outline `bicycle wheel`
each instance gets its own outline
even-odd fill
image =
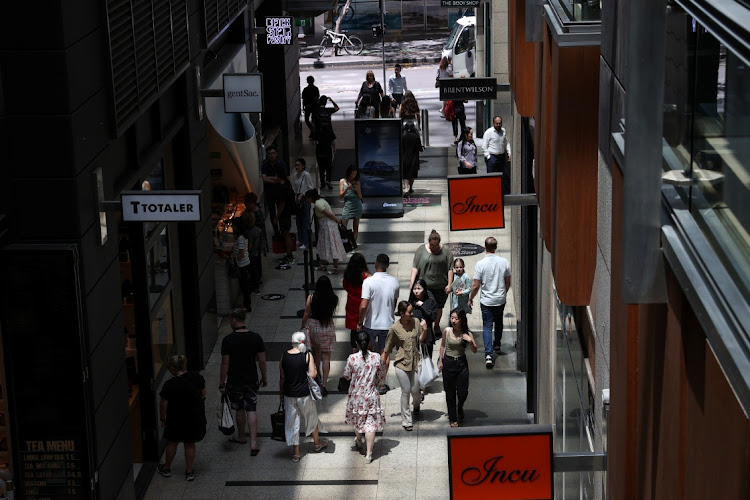
[[[344,48],[348,54],[353,55],[358,55],[362,52],[363,48],[363,42],[356,36],[351,36],[345,41]]]
[[[320,42],[319,49],[319,57],[323,57],[326,51],[330,45],[330,40],[327,36]]]

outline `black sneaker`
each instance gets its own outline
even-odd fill
[[[379,394],[381,395],[385,395],[390,389],[390,388],[386,383],[383,388],[379,390]]]
[[[164,467],[165,464],[159,464],[157,467],[157,473],[164,477],[171,477],[171,470],[167,468]]]
[[[496,352],[500,352],[502,351],[501,346],[497,345],[498,344],[493,344],[493,350]]]
[[[186,481],[192,481],[195,479],[195,475],[194,472],[186,472],[185,475]]]
[[[491,354],[487,354],[485,358],[486,362],[486,368],[488,369],[492,369],[494,365],[494,361]]]

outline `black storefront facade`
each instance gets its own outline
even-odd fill
[[[168,0],[137,3],[112,1],[71,5],[63,1],[41,6],[4,4],[0,9],[0,335],[3,353],[0,377],[0,469],[9,468],[16,486],[16,498],[140,498],[145,493],[164,447],[158,416],[158,393],[167,375],[166,361],[172,353],[186,353],[191,369],[202,369],[216,341],[217,330],[211,174],[205,114],[196,76],[199,71],[205,83],[219,77],[228,62],[243,46],[249,72],[264,72],[264,84],[277,106],[266,106],[266,114],[251,114],[248,118],[265,139],[268,129],[285,155],[296,148],[299,106],[296,46],[275,47],[256,42],[253,27],[267,15],[282,15],[287,2]],[[200,221],[125,223],[115,204],[123,191],[187,190],[200,192]]]

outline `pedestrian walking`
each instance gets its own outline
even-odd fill
[[[394,348],[399,347],[394,362],[394,367],[397,379],[401,388],[401,425],[407,431],[413,431],[413,418],[419,415],[421,402],[419,389],[418,370],[420,356],[419,351],[419,344],[425,341],[427,331],[423,331],[419,321],[414,320],[412,305],[405,301],[401,301],[398,305],[397,313],[399,317],[388,331],[383,357],[386,374],[390,361],[390,355]],[[410,407],[410,398],[413,403],[413,413]]]
[[[229,439],[233,443],[245,444],[246,427],[249,428],[251,456],[256,456],[259,452],[257,440],[257,399],[259,388],[267,386],[267,368],[264,342],[259,334],[251,331],[245,326],[246,312],[242,307],[231,311],[230,316],[230,325],[233,331],[223,339],[221,347],[221,365],[219,379],[220,383],[219,389],[222,394],[227,393],[232,407],[236,412],[236,419],[237,436]],[[262,376],[258,379],[258,368]]]
[[[409,302],[413,307],[414,318],[419,321],[422,328],[427,332],[425,341],[428,353],[432,358],[433,346],[436,340],[434,335],[433,324],[437,315],[438,305],[434,297],[433,293],[428,290],[425,280],[420,278],[415,281],[410,295]]]
[[[406,91],[404,98],[398,110],[398,114],[401,119],[403,124],[407,125],[409,121],[414,123],[417,130],[421,130],[420,109],[417,101],[414,95],[411,91]]]
[[[164,477],[170,477],[172,463],[176,455],[178,445],[181,441],[184,445],[185,463],[185,476],[187,481],[193,481],[195,477],[193,465],[196,454],[196,442],[200,442],[205,437],[206,431],[205,401],[206,393],[205,380],[199,373],[187,371],[187,358],[183,355],[176,355],[168,357],[167,368],[173,377],[165,382],[160,393],[160,404],[159,409],[161,425],[164,429],[164,437],[167,441],[165,453],[165,462],[157,466],[157,472]]]
[[[243,296],[243,306],[247,311],[251,311],[251,295],[253,290],[253,286],[251,272],[251,267],[248,236],[247,233],[249,229],[240,217],[239,219],[234,219],[233,230],[235,237],[232,249],[232,257],[235,261],[239,270],[239,283],[241,292]]]
[[[338,297],[334,292],[329,277],[324,275],[319,277],[315,285],[315,292],[308,296],[303,316],[301,329],[307,332],[311,342],[316,369],[322,365],[322,383],[321,388],[324,398],[328,393],[326,388],[330,370],[331,353],[334,349],[336,340],[335,327],[333,317],[339,301]]]
[[[294,247],[291,236],[291,230],[292,218],[296,205],[296,201],[294,189],[290,183],[285,171],[280,169],[278,172],[278,178],[280,182],[278,188],[278,203],[276,216],[274,217],[273,222],[277,226],[285,244],[286,256],[279,262],[283,265],[292,265],[296,263],[293,254]]]
[[[470,128],[464,128],[461,137],[457,145],[456,153],[459,161],[458,164],[458,174],[477,174],[477,147],[473,139],[473,130]]]
[[[394,312],[399,292],[399,285],[398,280],[387,272],[390,261],[388,255],[380,253],[375,259],[375,274],[363,281],[359,316],[358,331],[366,331],[370,338],[370,350],[380,352],[381,356],[385,348],[386,338],[389,330],[395,321]],[[384,394],[391,388],[386,384],[380,394]]]
[[[385,95],[380,103],[379,118],[394,118],[396,112],[394,108],[395,100],[391,96]]]
[[[397,63],[394,67],[394,75],[389,78],[388,83],[388,92],[394,99],[397,105],[401,104],[404,95],[408,88],[406,77],[402,76],[401,71],[401,66]]]
[[[357,449],[366,453],[364,460],[365,464],[369,464],[374,460],[372,456],[376,433],[383,430],[385,423],[384,409],[381,404],[379,390],[383,386],[385,379],[385,371],[380,354],[368,351],[369,337],[366,332],[358,332],[357,343],[360,353],[352,353],[348,358],[343,377],[351,381],[348,393],[345,419],[345,423],[354,426],[355,434],[355,445]],[[364,434],[365,441],[361,440]]]
[[[300,243],[297,247],[301,250],[306,250],[310,245],[310,221],[311,223],[310,205],[307,201],[305,194],[309,189],[314,189],[315,185],[310,174],[306,168],[306,163],[305,159],[300,157],[295,160],[295,171],[293,175],[293,180],[295,196],[295,215],[297,231],[297,238]]]
[[[304,419],[305,436],[313,435],[314,445],[313,450],[318,453],[328,446],[328,441],[319,436],[320,432],[325,432],[320,424],[315,401],[311,397],[307,376],[314,378],[318,375],[313,357],[308,351],[306,345],[306,336],[304,332],[295,332],[292,336],[292,347],[283,353],[279,367],[280,378],[279,382],[280,392],[280,399],[284,402],[285,418],[285,433],[287,445],[293,447],[292,462],[297,463],[301,459],[299,434]]]
[[[301,94],[304,114],[304,120],[310,131],[309,139],[314,138],[314,130],[313,125],[311,122],[311,116],[315,113],[320,95],[319,90],[314,84],[314,78],[311,74],[306,80],[308,85],[303,90]]]
[[[254,225],[257,226],[260,231],[261,237],[261,244],[259,250],[262,255],[266,255],[268,250],[267,237],[265,222],[265,217],[264,213],[258,204],[258,194],[250,192],[244,196],[245,209],[241,217],[251,214],[255,214],[255,220]],[[244,220],[243,221],[248,228],[251,225],[246,224]],[[259,279],[261,276],[259,273]]]
[[[472,285],[472,281],[466,273],[464,261],[460,258],[456,258],[453,263],[454,276],[451,288],[451,311],[458,308],[469,314],[473,311],[469,304],[469,296]]]
[[[331,175],[332,165],[336,150],[335,143],[336,136],[333,129],[331,116],[334,113],[340,110],[338,106],[330,97],[323,95],[319,99],[319,107],[313,118],[315,130],[316,150],[316,159],[318,163],[318,169],[320,177],[320,186],[322,190],[325,187],[332,190],[331,179]],[[335,107],[327,109],[326,105],[329,101]]]
[[[339,196],[344,200],[344,204],[341,217],[342,225],[347,229],[349,220],[353,220],[353,234],[355,242],[358,238],[359,222],[362,214],[363,202],[363,198],[361,190],[360,175],[358,166],[354,165],[349,165],[346,170],[345,175],[339,182]]]
[[[358,335],[359,311],[362,298],[362,285],[365,279],[371,276],[364,256],[360,253],[354,252],[351,256],[345,270],[342,285],[347,294],[347,300],[345,308],[345,327],[350,330],[350,344],[352,349],[352,353],[356,353],[358,349],[357,339]]]
[[[457,100],[452,100],[453,110],[453,117],[451,121],[453,133],[455,140],[454,144],[458,144],[459,138],[459,132],[462,132],[466,127],[466,119],[465,108],[464,103],[469,101]]]
[[[433,330],[435,338],[441,338],[440,322],[443,308],[453,281],[453,271],[452,267],[453,259],[452,251],[446,246],[442,245],[439,233],[433,229],[429,235],[427,243],[419,247],[415,253],[410,279],[410,289],[413,289],[416,278],[421,278],[426,282],[427,288],[433,295],[437,303],[438,309]]]
[[[374,72],[371,70],[366,71],[366,78],[361,87],[357,99],[358,102],[365,94],[369,96],[370,105],[374,108],[372,118],[379,118],[379,106],[384,93],[383,89],[380,83],[375,80]]]
[[[260,290],[259,286],[261,274],[261,252],[263,240],[261,230],[256,224],[256,214],[251,211],[246,210],[240,218],[241,227],[244,235],[247,240],[247,252],[249,256],[249,286],[252,295],[260,295]]]
[[[266,148],[266,158],[261,165],[261,176],[263,183],[265,200],[275,236],[279,234],[279,230],[278,225],[273,222],[276,215],[280,189],[279,186],[282,182],[279,177],[279,172],[283,171],[289,174],[289,168],[283,160],[278,159],[278,152],[275,144]]]
[[[493,126],[485,131],[483,138],[483,155],[485,159],[487,169],[487,173],[498,172],[502,174],[502,195],[510,194],[510,169],[511,149],[509,139],[503,124],[503,120],[501,116],[495,116],[493,119]]]
[[[435,87],[438,88],[440,79],[453,78],[453,74],[451,62],[451,58],[444,56],[440,60],[436,75]],[[445,108],[448,101],[444,101],[440,109],[441,116],[445,118]]]
[[[402,165],[402,175],[404,179],[404,197],[408,197],[414,192],[413,187],[414,182],[418,175],[420,163],[420,154],[424,149],[422,145],[420,136],[413,122],[410,121],[405,123],[401,139],[402,157],[401,155]]]
[[[481,289],[480,305],[482,316],[486,369],[490,369],[494,366],[493,349],[501,352],[503,324],[503,315],[510,284],[511,275],[510,266],[506,259],[496,254],[497,246],[497,240],[493,237],[488,237],[485,241],[486,256],[476,264],[473,281],[468,304],[472,307],[474,298]],[[494,347],[492,336],[494,324]]]
[[[464,420],[464,404],[468,396],[469,382],[469,370],[466,355],[467,346],[473,353],[477,353],[477,346],[473,336],[468,327],[466,313],[461,309],[455,309],[451,311],[449,320],[450,326],[445,329],[441,344],[438,362],[438,369],[443,375],[443,381],[450,425],[452,427],[459,427],[459,422]]]
[[[330,206],[326,200],[322,199],[316,189],[311,189],[305,193],[308,203],[313,204],[313,210],[317,223],[317,245],[316,249],[320,260],[320,265],[315,269],[331,275],[339,273],[338,265],[339,261],[346,257],[346,253],[338,229],[341,221],[331,210]],[[333,269],[329,271],[327,268],[328,261],[333,261]]]

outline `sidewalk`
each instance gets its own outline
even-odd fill
[[[381,40],[363,34],[360,38],[364,44],[363,52],[359,55],[349,56],[342,48],[338,56],[333,56],[332,50],[328,49],[323,57],[319,58],[319,40],[308,41],[308,46],[300,48],[300,70],[336,66],[371,65],[383,62],[383,45]],[[386,64],[410,64],[439,63],[442,51],[448,35],[442,35],[438,38],[432,39],[386,41],[384,46]]]
[[[269,386],[261,390],[258,403],[260,455],[251,458],[249,445],[231,444],[218,430],[214,411],[219,400],[218,381],[221,339],[230,331],[226,319],[221,326],[219,339],[203,372],[208,390],[206,405],[208,431],[204,440],[198,444],[194,468],[197,479],[189,483],[184,480],[183,447],[179,446],[171,479],[154,475],[146,499],[323,498],[328,500],[350,498],[446,499],[450,497],[446,432],[449,426],[441,377],[430,386],[413,432],[406,432],[400,425],[400,389],[392,367],[388,371],[387,383],[393,389],[381,398],[386,411],[386,427],[376,440],[373,463],[365,466],[362,455],[353,447],[353,430],[343,423],[347,395],[332,390],[319,404],[319,414],[330,443],[322,454],[312,453],[312,438],[301,437],[302,460],[295,464],[285,443],[270,440],[270,416],[278,407],[279,360],[282,352],[288,349],[292,332],[299,330],[300,320],[295,313],[304,306],[304,270],[300,264],[287,271],[273,269],[271,255],[264,263],[262,294],[282,293],[286,299],[273,302],[254,297],[248,327],[263,337],[267,348]],[[482,245],[486,236],[493,235],[499,240],[498,252],[507,257],[510,251],[510,230],[450,232],[447,205],[447,186],[444,178],[419,178],[415,184],[415,196],[429,195],[441,198],[440,206],[407,207],[402,219],[363,219],[360,224],[360,249],[372,271],[376,254],[384,252],[392,258],[389,273],[397,277],[401,285],[400,298],[406,298],[412,260],[415,251],[433,229],[440,233],[444,242],[468,242]],[[469,354],[470,386],[464,426],[475,427],[490,425],[527,423],[525,376],[515,370],[515,335],[516,313],[513,290],[510,290],[505,313],[504,355],[497,357],[494,370],[485,369],[483,356],[481,319],[478,309],[469,317],[469,325],[479,345],[478,354]],[[335,389],[349,353],[349,333],[343,321],[346,293],[341,289],[341,275],[332,280],[340,302],[335,318],[337,342],[332,358],[329,388]],[[315,161],[311,143],[307,142],[302,155],[314,169]],[[470,277],[481,255],[463,257]],[[447,308],[441,326],[447,326]],[[510,209],[506,209],[506,221],[510,221]],[[302,261],[301,252],[296,252],[298,263]],[[332,191],[323,191],[324,196],[331,197]],[[436,346],[434,356],[435,361],[440,348]]]

